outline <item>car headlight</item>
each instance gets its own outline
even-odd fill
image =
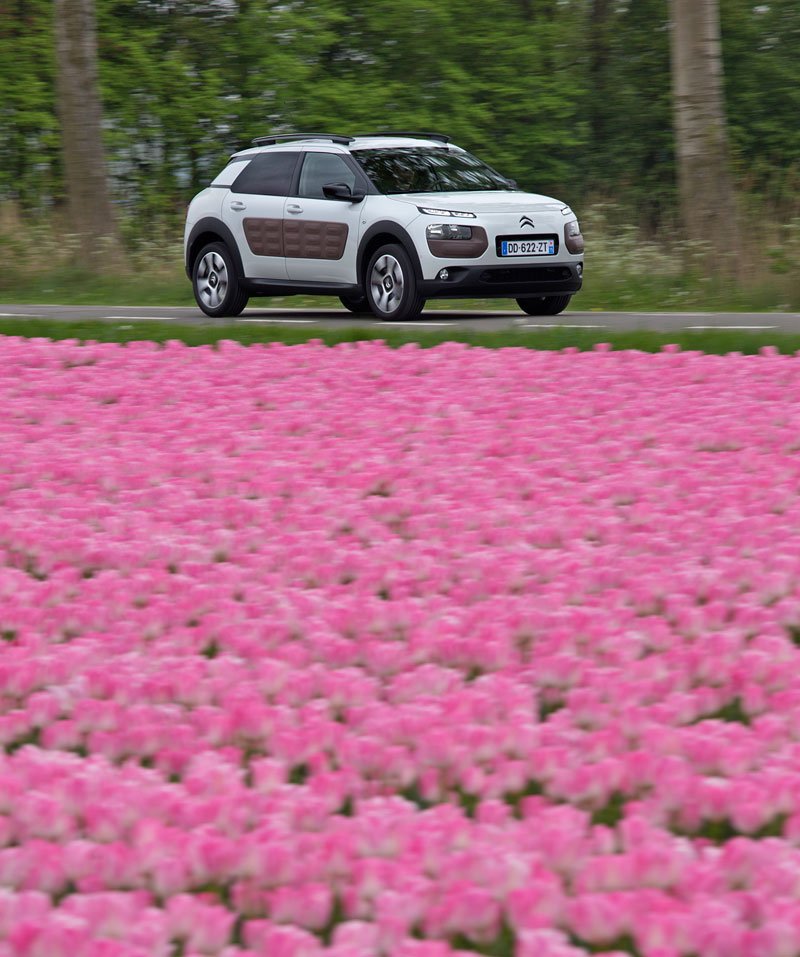
[[[472,238],[472,227],[456,224],[432,224],[427,227],[426,232],[427,239],[438,240],[468,240]]]
[[[473,219],[477,217],[475,213],[462,211],[456,211],[445,209],[424,207],[418,206],[419,213],[420,212],[427,215],[440,216],[449,216],[459,218]]]
[[[584,240],[582,236],[579,222],[575,220],[566,224],[565,229],[565,241],[568,251],[572,254],[580,254],[584,252],[585,248]]]

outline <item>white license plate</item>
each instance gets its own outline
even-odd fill
[[[551,239],[535,240],[501,241],[501,257],[528,256],[551,256],[555,255],[555,240]]]

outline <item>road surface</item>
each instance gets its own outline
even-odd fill
[[[211,320],[193,307],[152,307],[25,305],[0,304],[0,318],[24,317],[79,321],[93,319],[122,323],[134,323],[138,321],[160,321],[193,324],[236,325],[252,323],[271,323],[293,325],[321,325],[331,328],[351,326],[369,326],[432,329],[463,328],[490,330],[513,328],[538,328],[555,326],[615,331],[642,329],[663,332],[683,330],[738,329],[755,331],[800,332],[800,313],[602,312],[568,312],[556,317],[530,317],[518,312],[498,310],[480,311],[428,309],[418,321],[384,324],[368,316],[354,316],[341,309],[275,309],[252,306],[236,319]]]

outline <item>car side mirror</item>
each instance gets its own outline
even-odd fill
[[[354,203],[358,203],[364,200],[366,194],[362,191],[358,190],[351,190],[350,186],[344,183],[336,183],[323,185],[322,190],[325,197],[329,199]]]

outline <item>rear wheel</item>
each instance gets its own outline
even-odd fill
[[[367,301],[366,296],[340,296],[340,301],[343,307],[352,313],[360,315],[363,314],[368,314],[371,312],[369,303]]]
[[[379,319],[386,321],[403,321],[417,318],[423,309],[425,301],[419,290],[418,283],[411,259],[405,249],[398,244],[388,244],[377,249],[370,259],[366,272],[365,290],[366,299],[373,314]]]
[[[532,298],[516,299],[518,305],[522,311],[529,315],[536,316],[557,315],[564,311],[570,303],[572,295],[563,295],[559,296],[548,296]]]
[[[248,303],[248,295],[241,287],[230,252],[222,242],[216,242],[203,247],[196,257],[192,275],[194,293],[197,304],[206,315],[216,318],[221,317],[233,317],[239,315]]]

